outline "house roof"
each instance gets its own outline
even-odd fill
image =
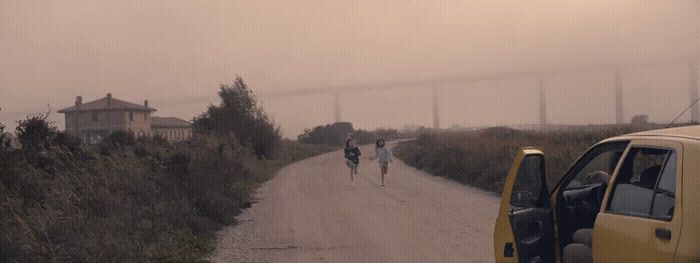
[[[192,123],[178,118],[172,117],[151,117],[151,123],[152,127],[157,128],[169,128],[167,127],[175,128],[180,127],[184,128],[188,128],[191,127]]]
[[[145,111],[153,112],[157,109],[152,108],[142,105],[132,103],[107,96],[101,99],[86,103],[59,110],[58,113],[64,113],[71,112],[84,111],[107,110],[105,109],[114,110],[122,110]]]

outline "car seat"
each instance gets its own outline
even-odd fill
[[[565,247],[563,251],[563,255],[562,259],[564,263],[593,263],[592,248],[592,233],[593,229],[580,229],[575,232],[573,236],[573,240],[570,244]]]

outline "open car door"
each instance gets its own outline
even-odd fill
[[[504,183],[500,208],[495,228],[494,239],[496,262],[554,262],[554,227],[552,211],[546,182],[544,153],[540,150],[532,148],[522,148],[517,154]]]

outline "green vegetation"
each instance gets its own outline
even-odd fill
[[[254,108],[246,113],[234,112],[239,109],[222,102],[222,107],[212,107],[195,122],[202,129],[190,140],[171,144],[160,137],[136,138],[128,132],[114,132],[98,145],[86,145],[71,135],[58,130],[42,116],[34,116],[20,122],[15,134],[22,147],[16,150],[8,146],[4,135],[0,135],[0,262],[199,262],[212,248],[213,233],[224,226],[235,222],[235,216],[251,204],[253,191],[285,164],[330,150],[330,148],[305,145],[281,139],[260,108],[254,102],[245,106]],[[221,124],[218,116],[229,116],[231,120],[240,121],[245,118],[230,117],[250,113],[258,124],[251,126],[252,132],[232,124]],[[232,97],[245,100],[243,93],[251,95],[247,88],[222,87],[222,101],[232,101]],[[274,143],[260,143],[258,136],[269,139]],[[0,123],[0,134],[5,130]]]
[[[527,131],[504,128],[492,128],[483,130],[433,133],[420,135],[415,141],[409,141],[401,143],[395,148],[395,155],[408,164],[431,174],[448,178],[489,191],[500,192],[506,175],[517,150],[521,147],[528,146],[542,147],[545,151],[547,166],[546,172],[548,176],[550,186],[554,185],[576,159],[594,144],[605,138],[637,131],[660,128],[658,124],[644,126],[600,126],[566,127],[545,131]]]
[[[355,130],[351,122],[336,122],[336,123],[318,126],[312,129],[307,129],[303,134],[298,136],[298,141],[305,144],[339,146],[343,146],[348,135],[351,135],[360,144],[370,144],[375,142],[379,138],[383,138],[386,140],[393,140],[399,137],[397,130],[389,129],[380,129],[372,131],[360,130]]]
[[[222,100],[219,106],[211,105],[206,112],[195,118],[193,125],[194,131],[201,134],[214,135],[219,136],[224,135],[234,134],[238,140],[240,144],[250,146],[253,150],[255,155],[261,159],[273,159],[275,156],[275,150],[278,148],[281,138],[279,130],[269,119],[262,108],[258,107],[256,99],[252,92],[240,77],[236,77],[236,80],[230,84],[222,84],[220,88],[219,95]]]

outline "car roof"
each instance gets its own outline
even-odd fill
[[[620,139],[624,138],[645,137],[657,137],[678,138],[700,140],[700,125],[693,125],[689,126],[670,128],[633,133],[616,137]]]

